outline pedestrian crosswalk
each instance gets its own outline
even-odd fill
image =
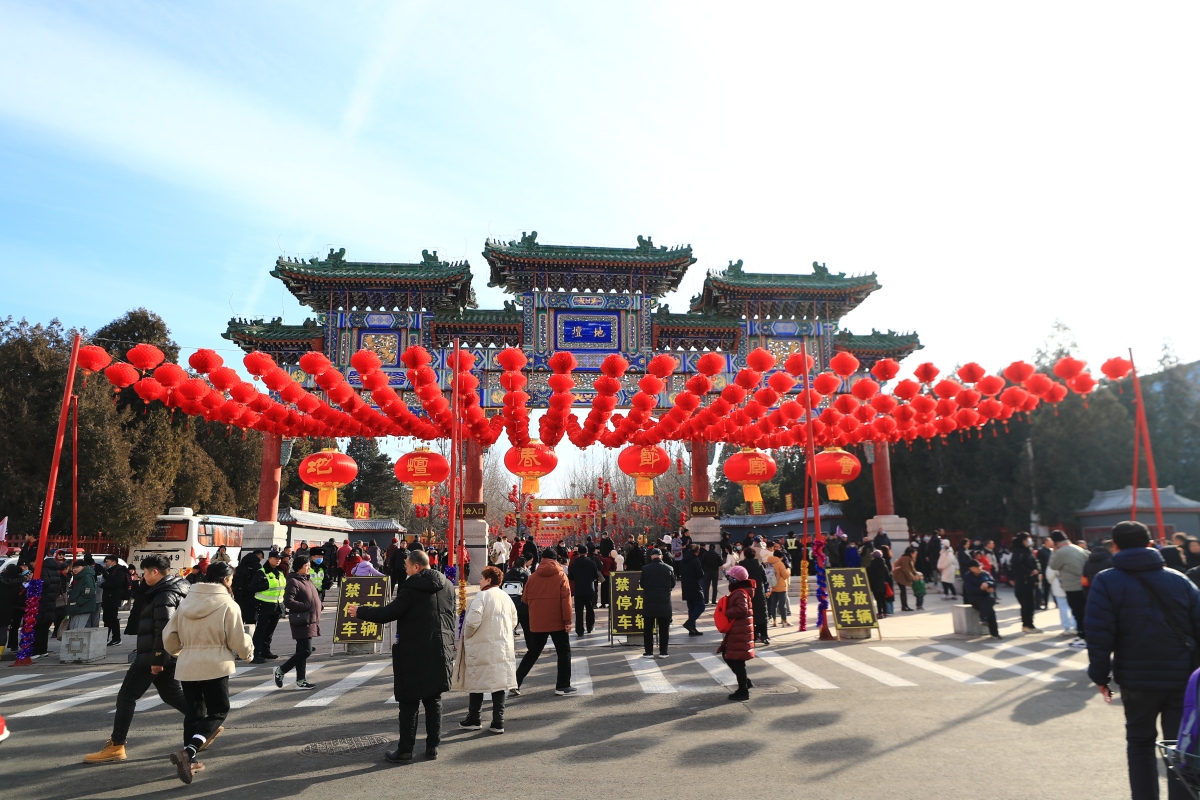
[[[1082,653],[1064,653],[1047,640],[1022,640],[1018,642],[987,643],[895,642],[868,645],[820,643],[760,650],[747,665],[749,677],[762,687],[788,683],[803,690],[914,691],[958,685],[968,692],[1009,681],[1056,685],[1063,689],[1077,689],[1087,662]],[[693,640],[674,647],[669,658],[645,658],[639,648],[589,649],[572,653],[572,682],[580,695],[602,697],[607,694],[634,692],[666,702],[695,693],[728,691],[737,684],[733,674],[722,658]],[[231,709],[285,707],[311,712],[349,708],[348,704],[393,703],[391,661],[378,659],[366,662],[332,659],[310,662],[306,670],[320,687],[316,692],[297,692],[292,672],[282,690],[253,665],[241,665],[230,679]],[[115,670],[86,670],[57,679],[53,671],[4,675],[0,686],[10,689],[0,695],[0,712],[16,720],[99,711],[111,715],[124,672]],[[523,696],[548,694],[553,685],[554,657],[542,658],[523,685]],[[137,713],[170,711],[152,687],[137,705]]]

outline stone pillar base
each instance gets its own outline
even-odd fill
[[[470,580],[474,582],[488,564],[488,526],[485,520],[474,519],[464,521],[462,529],[471,566]]]
[[[908,543],[910,536],[908,524],[906,519],[895,515],[880,515],[866,520],[866,537],[868,541],[873,540],[880,532],[885,533],[894,545],[901,542]]]
[[[851,628],[849,629],[838,629],[838,636],[840,640],[867,640],[872,638],[872,629],[868,628]]]
[[[692,517],[686,521],[685,527],[693,542],[698,544],[719,543],[721,534],[719,520],[710,517]]]

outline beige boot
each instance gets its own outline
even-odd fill
[[[83,762],[90,764],[96,764],[116,762],[126,760],[127,756],[124,744],[115,745],[110,738],[106,743],[105,747],[98,752],[85,755]]]

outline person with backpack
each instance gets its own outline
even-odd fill
[[[1109,683],[1114,679],[1124,692],[1128,775],[1133,800],[1159,798],[1159,779],[1155,746],[1158,738],[1188,740],[1194,747],[1199,731],[1195,705],[1197,676],[1194,672],[1200,664],[1200,591],[1185,576],[1167,568],[1161,554],[1152,548],[1149,529],[1140,522],[1124,521],[1114,526],[1111,539],[1117,550],[1113,557],[1113,568],[1097,574],[1090,589],[1086,610],[1087,628],[1088,675],[1108,704],[1114,695]],[[1169,800],[1185,800],[1190,795],[1172,771],[1167,772]],[[1192,702],[1188,728],[1180,730],[1185,716],[1185,691]]]
[[[739,565],[730,568],[727,573],[730,583],[730,593],[721,597],[714,612],[714,620],[717,630],[725,635],[717,651],[737,678],[737,690],[727,696],[730,701],[744,701],[749,699],[749,689],[753,687],[746,670],[746,662],[754,657],[755,634],[752,596],[756,589],[755,581],[750,580],[746,567]]]

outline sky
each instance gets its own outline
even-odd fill
[[[842,321],[851,331],[916,330],[925,346],[904,367],[929,359],[946,368],[971,360],[993,369],[1032,356],[1057,320],[1071,328],[1081,356],[1094,366],[1131,348],[1139,365],[1156,362],[1165,343],[1185,362],[1200,359],[1194,327],[1200,205],[1197,4],[1027,3],[462,3],[0,2],[0,315],[95,329],[135,306],[160,312],[185,350],[208,346],[236,355],[220,335],[232,315],[302,321],[307,312],[268,273],[279,255],[314,256],[344,246],[351,261],[417,261],[423,248],[472,263],[481,307],[498,307],[504,296],[486,285],[483,242],[537,229],[540,242],[630,247],[640,233],[664,245],[691,244],[698,260],[669,303],[682,312],[708,271],[742,258],[748,271],[806,273],[817,260],[835,272],[876,273],[882,288]]]

